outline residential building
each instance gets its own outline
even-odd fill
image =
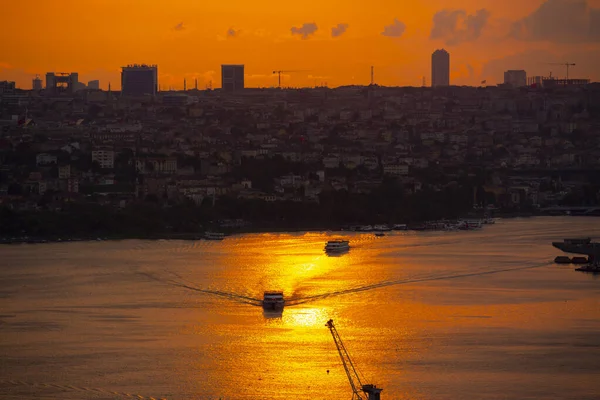
[[[92,162],[97,162],[102,169],[110,169],[114,168],[115,151],[111,150],[92,150]]]
[[[89,89],[95,90],[99,90],[100,88],[100,84],[99,80],[92,80],[88,82],[87,87]]]
[[[504,73],[504,84],[509,85],[514,88],[523,87],[527,85],[527,78],[526,71],[522,70],[509,70]]]
[[[58,156],[45,153],[41,153],[36,156],[36,164],[39,165],[43,165],[56,164],[57,162],[57,157]]]

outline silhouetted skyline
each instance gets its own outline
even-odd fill
[[[442,46],[452,54],[450,81],[458,85],[477,85],[484,80],[489,84],[502,83],[505,70],[522,69],[533,75],[565,77],[565,68],[550,63],[576,63],[570,77],[600,80],[600,31],[592,28],[600,22],[600,0],[546,0],[489,2],[480,0],[431,1],[426,3],[405,4],[392,0],[377,0],[359,6],[336,0],[329,0],[325,8],[322,1],[307,0],[299,4],[284,4],[271,0],[216,2],[204,4],[187,0],[177,0],[152,7],[143,7],[145,17],[139,18],[141,1],[122,2],[110,0],[94,4],[65,1],[60,9],[47,1],[36,0],[28,2],[7,2],[0,18],[0,34],[5,38],[0,63],[0,80],[14,80],[20,88],[30,88],[32,79],[49,71],[78,71],[82,82],[98,79],[105,90],[111,81],[113,89],[119,89],[120,66],[135,62],[160,65],[158,79],[164,87],[182,88],[184,79],[191,82],[198,78],[200,88],[220,81],[220,65],[225,64],[245,64],[245,87],[276,87],[278,77],[272,74],[272,70],[302,70],[306,73],[282,75],[282,85],[299,87],[314,86],[326,81],[330,87],[370,83],[370,65],[375,67],[377,84],[391,86],[421,86],[422,76],[430,76],[430,54]]]

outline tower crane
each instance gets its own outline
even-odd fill
[[[561,65],[566,67],[566,78],[568,81],[569,77],[569,68],[577,65],[575,63],[571,63],[565,62],[567,63],[549,63],[549,65]]]
[[[344,345],[335,327],[332,318],[326,324],[330,331],[334,341],[353,392],[352,400],[380,400],[380,394],[383,389],[379,388],[372,384],[362,384],[360,377],[349,354]],[[365,393],[364,395],[359,392],[359,390]]]
[[[284,73],[289,73],[300,72],[304,72],[301,70],[276,70],[271,73],[273,74],[277,74],[278,76],[278,88],[281,88],[281,74]]]

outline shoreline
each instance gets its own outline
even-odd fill
[[[114,234],[100,233],[93,235],[57,235],[35,236],[22,236],[0,237],[0,245],[23,244],[63,243],[80,242],[105,241],[140,240],[177,240],[194,241],[205,240],[205,232],[213,231],[225,233],[226,237],[231,235],[261,233],[298,233],[303,232],[307,233],[314,232],[354,232],[368,234],[374,234],[379,231],[374,230],[368,231],[360,231],[345,229],[339,226],[335,227],[317,226],[296,227],[274,226],[253,226],[251,225],[232,229],[230,228],[220,228],[208,229],[202,232],[169,233],[139,234]],[[554,215],[544,215],[528,213],[508,213],[505,215],[494,216],[494,220],[521,218],[544,217],[557,217]],[[426,230],[418,229],[411,229],[409,224],[406,229],[394,230],[389,228],[388,232],[395,231],[401,232],[410,231],[414,232],[425,231],[442,231],[437,229]],[[568,217],[595,217],[593,216],[583,216],[576,215]],[[479,217],[470,217],[476,219]]]

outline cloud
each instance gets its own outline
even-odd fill
[[[524,18],[512,24],[510,35],[514,38],[529,41],[546,41],[563,43],[586,42],[600,41],[600,9],[591,7],[586,0],[546,0],[539,8]]]
[[[229,28],[227,31],[227,35],[226,33],[227,38],[235,38],[239,36],[240,32],[240,30],[237,30],[233,28]]]
[[[396,37],[398,38],[402,36],[405,31],[406,27],[405,24],[397,19],[394,19],[394,21],[392,24],[385,26],[383,32],[381,32],[381,35],[389,37]]]
[[[185,27],[183,22],[178,23],[175,27],[174,25],[173,29],[175,31],[182,31],[186,29],[186,27]]]
[[[433,26],[430,35],[430,39],[439,39],[444,40],[447,45],[457,45],[464,42],[474,41],[480,37],[483,29],[486,25],[490,16],[490,12],[485,9],[480,9],[473,15],[468,15],[465,10],[459,9],[445,9],[436,13],[433,18]]]
[[[336,26],[332,27],[331,32],[331,36],[335,38],[336,37],[338,37],[344,34],[349,26],[348,24],[344,23],[340,23]]]
[[[291,30],[292,35],[299,35],[303,38],[301,39],[306,39],[311,35],[312,35],[316,32],[318,28],[315,22],[312,23],[305,23],[300,27],[292,27]]]

